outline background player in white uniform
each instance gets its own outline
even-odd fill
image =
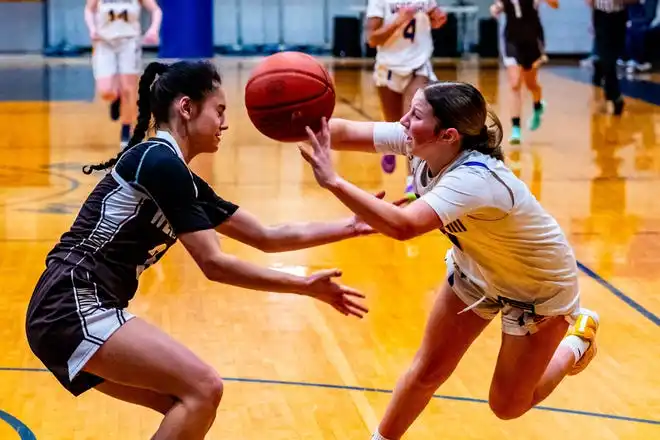
[[[137,106],[136,106],[139,76],[142,71],[142,44],[158,44],[162,17],[162,12],[155,0],[87,0],[85,11],[85,19],[93,46],[92,62],[97,91],[101,98],[111,103],[110,108],[111,117],[114,121],[121,117],[121,144],[123,148],[129,142],[131,126],[135,123],[137,115]],[[140,18],[142,6],[151,13],[151,24],[142,39]]]
[[[367,8],[367,36],[369,45],[377,48],[374,80],[378,90],[383,116],[386,121],[398,121],[409,107],[412,97],[417,89],[426,85],[431,81],[437,80],[430,60],[434,49],[431,29],[440,27],[446,22],[447,16],[437,5],[435,0],[369,0]],[[389,154],[382,157],[382,169],[389,173],[394,171],[396,164],[396,156]],[[408,177],[406,192],[410,191],[412,179]]]
[[[446,257],[448,273],[431,312],[421,346],[411,366],[398,382],[391,402],[373,439],[398,440],[419,415],[439,386],[450,376],[467,349],[496,315],[502,313],[502,342],[489,394],[490,409],[501,419],[516,419],[547,397],[565,376],[581,372],[594,356],[598,316],[594,313],[580,308],[577,266],[574,254],[558,223],[540,205],[524,183],[505,166],[501,150],[502,130],[496,115],[490,115],[491,125],[487,126],[487,104],[477,88],[465,83],[436,83],[419,90],[414,96],[411,108],[399,123],[354,122],[334,119],[316,135],[308,130],[313,149],[300,146],[303,157],[311,164],[317,181],[371,226],[385,235],[403,240],[440,229],[454,243]],[[337,149],[408,155],[413,162],[415,190],[422,196],[403,208],[378,199],[336,175],[330,156],[331,140]],[[570,322],[575,324],[566,336]]]

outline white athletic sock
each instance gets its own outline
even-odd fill
[[[384,437],[377,431],[372,435],[371,440],[389,440]]]
[[[590,344],[591,343],[575,335],[570,335],[564,338],[560,344],[569,347],[573,351],[575,358],[575,362],[578,362],[589,347]]]

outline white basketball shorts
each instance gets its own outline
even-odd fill
[[[434,72],[432,64],[429,60],[421,66],[415,69],[411,69],[410,73],[406,74],[397,73],[390,69],[384,65],[376,63],[373,78],[377,87],[386,87],[395,92],[402,94],[415,76],[423,76],[428,78],[430,82],[438,80]]]
[[[502,331],[507,334],[517,336],[522,336],[536,333],[543,322],[554,316],[564,316],[569,324],[574,324],[579,314],[579,294],[566,290],[549,299],[537,304],[504,297],[485,292],[478,286],[485,284],[484,280],[473,281],[467,275],[462,272],[454,261],[451,248],[447,253],[445,259],[447,269],[448,281],[454,292],[466,305],[473,312],[484,319],[491,320],[495,318],[500,311],[502,315]]]
[[[104,40],[95,41],[93,49],[92,58],[94,77],[97,78],[111,77],[118,74],[125,75],[139,75],[142,71],[142,47],[139,38],[120,38],[120,39],[108,41]]]

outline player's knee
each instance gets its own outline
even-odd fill
[[[511,82],[511,89],[515,92],[520,92],[522,88],[522,83],[521,79],[518,79]]]
[[[116,91],[112,88],[99,88],[98,91],[100,97],[105,101],[113,101],[118,98],[118,95]]]
[[[502,420],[510,420],[515,419],[523,415],[530,409],[528,405],[524,404],[518,399],[512,396],[508,398],[505,396],[493,396],[491,395],[489,399],[489,405],[491,410],[495,416]]]
[[[224,387],[222,380],[218,374],[212,368],[208,367],[206,371],[195,381],[195,388],[192,396],[191,396],[199,410],[215,413],[221,401],[223,395]]]

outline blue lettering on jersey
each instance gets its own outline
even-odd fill
[[[433,5],[433,1],[425,2],[412,1],[408,0],[406,1],[404,0],[389,4],[391,14],[397,13],[400,9],[409,8],[414,8],[418,12],[426,12]]]

